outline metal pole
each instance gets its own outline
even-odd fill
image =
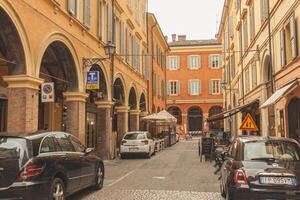
[[[270,57],[269,68],[271,71],[270,70],[271,76],[271,90],[273,94],[274,91],[274,85],[273,68],[273,64],[272,47],[272,38],[271,27],[271,23],[270,19],[271,21],[270,10],[270,0],[268,0],[268,7],[267,11],[268,17],[268,31],[269,43],[268,41]]]
[[[115,56],[113,52],[110,56],[110,61],[111,61],[110,65],[111,79],[111,94],[112,104],[113,102],[114,94],[114,56]],[[111,38],[112,40],[111,42],[114,46],[115,42],[115,10],[114,12],[115,4],[115,0],[112,0],[112,34]],[[112,105],[110,115],[111,115],[112,131],[113,133],[113,127],[114,109],[114,104],[113,104]],[[119,135],[117,130],[116,145],[116,147],[119,148],[118,143],[119,145],[118,139],[119,141]]]
[[[239,11],[240,17],[240,22],[241,24],[239,36],[240,40],[240,44],[239,44],[241,52],[240,56],[241,70],[242,87],[242,94],[243,106],[245,103],[245,99],[244,84],[244,78],[243,63],[243,52],[244,52],[246,51],[242,51],[243,45],[242,38],[243,40],[242,31],[243,26],[242,19],[242,13],[241,9],[242,11],[241,0],[240,2],[239,9],[241,10]]]

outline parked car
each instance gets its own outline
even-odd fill
[[[147,157],[147,158],[151,158],[152,155],[155,154],[155,142],[152,137],[151,133],[144,131],[137,131],[133,132],[128,132],[125,134],[121,143],[120,154],[121,158],[124,158],[129,155],[143,155]]]
[[[38,132],[28,135],[25,134],[17,136],[12,136],[6,133],[0,133],[0,199],[17,199],[30,200],[34,199],[43,200],[51,200],[64,199],[71,194],[80,190],[91,186],[96,189],[100,189],[103,187],[104,175],[104,166],[102,161],[91,148],[87,148],[79,142],[77,138],[67,133],[61,132]]]
[[[221,173],[220,189],[223,197],[227,199],[241,199],[245,200],[250,199],[300,199],[300,149],[299,145],[295,140],[282,138],[268,138],[249,136],[251,137],[242,137],[234,140],[229,150],[225,155],[225,160],[222,166]]]

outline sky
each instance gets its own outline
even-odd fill
[[[154,13],[164,34],[168,36],[170,42],[171,34],[183,35],[187,35],[187,39],[191,40],[206,39],[210,39],[215,38],[218,29],[219,23],[221,17],[224,1],[225,0],[148,0],[149,6],[148,10],[150,13]]]

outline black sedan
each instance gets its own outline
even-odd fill
[[[234,199],[242,200],[253,199],[300,199],[300,148],[298,143],[294,140],[282,138],[245,137],[241,137],[234,140],[229,150],[225,155],[225,160],[221,169],[221,177],[220,188],[222,196],[229,200]]]
[[[19,199],[30,200],[34,199],[43,200],[63,200],[69,195],[84,188],[91,187],[98,189],[102,189],[104,178],[104,166],[102,161],[94,152],[92,148],[87,148],[80,143],[78,139],[71,135],[63,132],[38,132],[33,134],[20,136],[12,136],[6,133],[0,134],[0,199]]]

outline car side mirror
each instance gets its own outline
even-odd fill
[[[88,154],[92,152],[93,150],[94,152],[94,148],[86,148],[84,152],[86,153],[84,154]]]

